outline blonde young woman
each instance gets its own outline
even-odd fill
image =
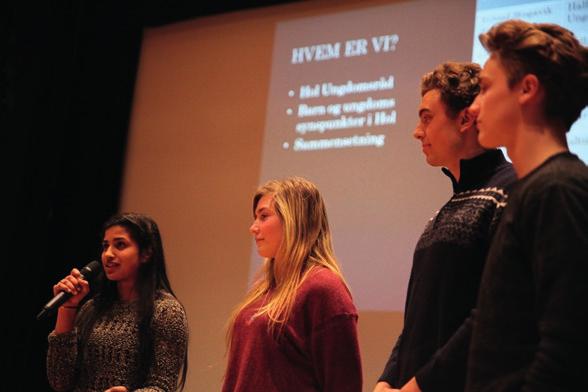
[[[258,253],[265,258],[262,273],[231,317],[227,334],[228,348],[228,364],[222,391],[281,391],[361,391],[362,385],[361,363],[357,335],[357,311],[333,253],[331,238],[324,202],[314,184],[302,178],[294,177],[280,181],[272,180],[260,187],[253,198],[254,222],[249,229],[257,244]]]

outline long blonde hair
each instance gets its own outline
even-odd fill
[[[296,291],[312,269],[319,267],[324,267],[334,272],[346,284],[334,255],[330,230],[324,202],[317,188],[312,182],[300,177],[291,177],[283,180],[272,180],[259,187],[253,198],[253,210],[254,214],[260,199],[267,194],[272,196],[274,209],[283,226],[283,237],[278,252],[280,262],[276,262],[275,258],[268,258],[264,260],[261,276],[257,279],[243,301],[237,306],[229,320],[227,332],[227,346],[230,348],[236,318],[243,309],[259,299],[267,295],[265,303],[257,311],[253,317],[265,315],[268,317],[268,328],[273,335],[279,336],[283,327],[289,320],[296,295]]]

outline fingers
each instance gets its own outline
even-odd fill
[[[82,276],[80,271],[76,268],[73,268],[70,274],[70,275],[79,279]]]
[[[105,392],[128,392],[128,389],[124,386],[115,386],[106,390]]]
[[[373,391],[374,392],[381,392],[396,391],[400,391],[397,389],[395,389],[391,387],[391,385],[386,382],[382,381],[377,383]]]
[[[88,294],[89,290],[89,284],[86,280],[82,279],[82,276],[78,270],[74,268],[71,273],[71,274],[67,276],[60,280],[57,284],[53,286],[53,294],[56,295],[60,292],[64,292],[68,293],[72,295],[71,299],[67,301],[70,305],[74,305],[78,303],[84,296]]]

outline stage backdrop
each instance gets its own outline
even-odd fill
[[[468,61],[472,59],[476,6],[472,0],[346,1],[311,1],[197,19],[145,31],[135,95],[123,190],[122,209],[149,212],[161,225],[172,283],[188,312],[190,327],[190,364],[187,390],[219,391],[225,364],[225,326],[232,309],[243,297],[259,264],[248,228],[252,220],[252,196],[258,184],[270,179],[299,174],[315,182],[324,195],[332,227],[336,252],[360,313],[359,324],[364,371],[364,391],[372,390],[401,329],[404,302],[414,246],[427,221],[451,195],[450,181],[437,169],[426,165],[418,142],[412,138],[420,95],[420,76],[445,60]],[[498,11],[485,9],[487,17],[495,17]]]

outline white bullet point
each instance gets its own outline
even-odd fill
[[[289,144],[288,142],[284,142],[282,146],[284,148],[282,149],[287,149],[289,148]]]
[[[293,90],[290,90],[288,93],[289,96],[292,97],[296,94],[295,93]]]

